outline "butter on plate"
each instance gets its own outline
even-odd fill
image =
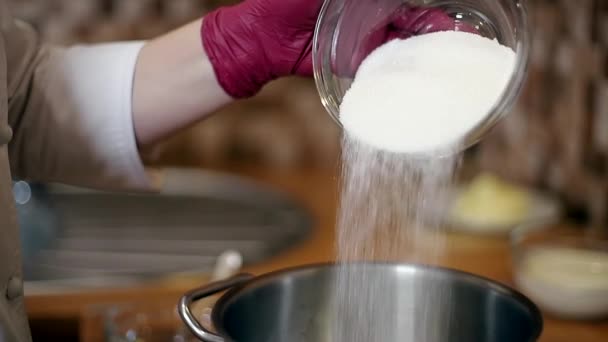
[[[455,196],[450,213],[450,221],[470,228],[474,227],[478,229],[508,229],[524,221],[529,217],[534,200],[528,191],[515,185],[510,184],[491,174],[486,173],[478,176],[467,186],[461,189]]]

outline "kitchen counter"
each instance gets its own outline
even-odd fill
[[[294,248],[263,263],[245,268],[244,271],[259,274],[288,267],[306,264],[332,261],[334,257],[334,231],[338,193],[337,177],[330,172],[308,170],[296,172],[278,172],[272,173],[262,170],[238,168],[238,173],[248,175],[264,183],[289,193],[312,213],[316,221],[315,228],[309,239]],[[84,341],[100,341],[100,320],[96,306],[101,308],[113,303],[144,302],[176,302],[182,293],[205,282],[206,276],[167,279],[134,288],[76,293],[39,294],[26,296],[26,306],[34,327],[45,326],[45,322],[73,322],[74,329],[79,329],[79,334]],[[513,284],[510,268],[509,247],[507,241],[495,238],[487,238],[459,235],[448,235],[447,250],[438,262],[442,265],[481,275],[509,285]],[[541,342],[604,342],[608,334],[608,321],[600,322],[586,322],[564,321],[545,316],[545,327]]]

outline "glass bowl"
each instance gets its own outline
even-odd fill
[[[599,319],[608,318],[608,238],[599,234],[594,234],[596,230],[564,224],[552,223],[538,223],[518,227],[511,233],[512,253],[515,281],[521,291],[534,301],[544,311],[557,317],[569,319]]]
[[[440,8],[456,20],[476,27],[482,36],[492,39],[497,39],[500,43],[513,49],[517,56],[515,70],[503,94],[487,117],[465,136],[456,148],[457,152],[463,150],[477,142],[508,112],[521,91],[527,69],[530,50],[530,38],[527,11],[523,0],[325,0],[318,19],[313,42],[313,61],[314,77],[322,103],[332,118],[341,126],[339,109],[343,98],[353,81],[353,77],[346,77],[336,74],[334,70],[343,68],[351,63],[353,51],[343,48],[345,44],[350,47],[362,42],[365,36],[370,30],[368,17],[370,11],[363,11],[360,6],[365,2],[373,2],[373,7],[379,12],[391,13],[403,3],[419,7],[435,7]]]
[[[108,309],[105,313],[105,320],[104,324],[105,336],[105,341],[110,342],[192,342],[199,341],[188,330],[182,322],[178,315],[175,301],[158,303],[154,301],[150,303],[135,303],[118,306]]]

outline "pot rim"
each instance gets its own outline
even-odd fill
[[[354,261],[352,262],[325,262],[308,264],[284,268],[255,276],[251,279],[226,291],[214,304],[211,314],[211,319],[214,326],[219,335],[225,337],[230,335],[224,330],[224,325],[222,320],[220,314],[229,302],[236,299],[239,294],[256,287],[263,283],[273,280],[279,279],[284,275],[316,270],[336,268],[340,266],[359,266],[404,267],[416,270],[422,270],[450,274],[456,276],[461,279],[473,284],[487,286],[491,289],[513,299],[525,307],[529,312],[536,327],[533,336],[535,342],[540,336],[544,328],[544,322],[542,314],[540,310],[535,303],[521,292],[505,284],[500,283],[487,277],[452,268],[418,263],[412,263],[388,261]]]

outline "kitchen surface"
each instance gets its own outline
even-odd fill
[[[174,310],[178,300],[188,290],[244,272],[257,275],[297,266],[336,261],[336,223],[340,186],[340,129],[322,106],[313,80],[287,79],[271,83],[253,98],[231,104],[207,120],[142,153],[146,163],[158,169],[161,195],[140,195],[100,192],[58,185],[15,183],[15,198],[20,215],[26,279],[25,295],[34,341],[126,341],[156,340],[140,336],[186,341],[190,337]],[[608,49],[608,6],[601,0],[558,1],[529,0],[533,23],[533,46],[529,72],[523,93],[512,112],[479,145],[466,152],[441,232],[445,239],[445,249],[434,264],[483,276],[521,291],[542,309],[544,327],[540,342],[602,342],[608,339],[608,175],[605,163],[608,156],[608,96],[605,71]],[[150,38],[197,18],[220,5],[236,2],[225,0],[12,0],[14,14],[33,24],[48,41],[60,44],[86,43]],[[205,326],[214,300],[206,299],[194,305],[193,310]],[[404,248],[398,260],[415,262],[417,257]],[[425,248],[423,235],[418,242]]]
[[[27,297],[27,305],[33,324],[34,331],[43,334],[47,331],[59,334],[72,334],[76,331],[83,340],[103,341],[104,310],[109,306],[134,302],[153,311],[158,308],[153,302],[159,302],[158,307],[167,307],[172,303],[176,303],[183,293],[209,280],[208,275],[203,274],[198,276],[173,277],[142,285],[114,290],[99,290],[81,293],[39,293]],[[336,178],[333,173],[308,170],[289,172],[270,171],[257,168],[237,167],[227,171],[246,175],[262,183],[290,194],[313,215],[314,227],[308,238],[292,248],[262,262],[245,267],[242,271],[258,274],[305,264],[329,262],[334,259],[334,231],[336,210],[337,188]],[[439,264],[482,275],[510,285],[514,284],[512,260],[512,247],[507,239],[494,236],[483,236],[458,233],[450,233],[448,240],[449,248]],[[582,341],[603,341],[608,333],[608,321],[584,321],[556,319],[546,314],[544,334],[541,341],[551,342]],[[404,261],[409,257],[404,250]]]

